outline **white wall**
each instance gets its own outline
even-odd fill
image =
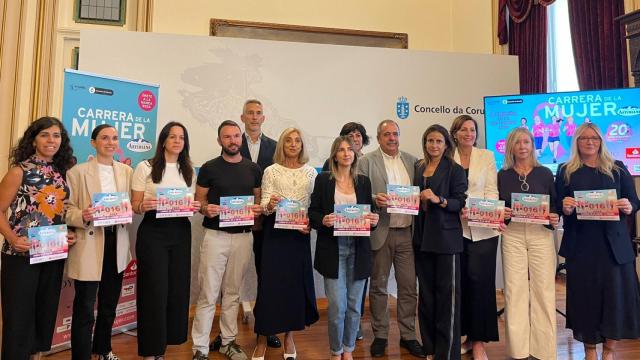
[[[215,141],[217,125],[227,118],[239,121],[243,103],[247,98],[259,98],[263,103],[267,119],[263,127],[264,133],[276,139],[284,128],[294,126],[301,128],[305,136],[305,148],[309,151],[312,165],[320,166],[328,155],[330,144],[346,121],[357,121],[363,123],[372,137],[372,143],[365,151],[376,149],[375,132],[377,123],[384,119],[395,119],[401,126],[401,148],[419,157],[421,153],[420,137],[429,124],[440,123],[448,127],[457,114],[415,112],[416,108],[447,110],[476,111],[483,109],[483,96],[518,92],[517,61],[514,57],[355,47],[180,35],[123,32],[83,31],[81,35],[81,70],[159,84],[158,127],[175,119],[187,125],[191,142],[191,156],[197,166],[219,154],[220,149]],[[193,268],[197,269],[199,245],[203,237],[199,218],[193,218]],[[407,119],[399,119],[395,109],[400,96],[405,96],[410,104],[411,113]],[[323,295],[321,277],[316,273],[316,284],[319,297]],[[482,114],[473,114],[479,121],[482,125]],[[392,294],[395,286],[392,280],[389,287]]]

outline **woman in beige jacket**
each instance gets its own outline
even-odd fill
[[[98,355],[98,359],[118,360],[111,350],[111,331],[121,290],[124,270],[131,259],[129,243],[128,225],[117,225],[102,227],[94,227],[93,220],[92,194],[107,192],[130,192],[132,169],[127,165],[114,161],[113,157],[118,148],[118,140],[117,129],[110,125],[104,124],[95,128],[91,136],[91,144],[96,150],[96,157],[82,164],[76,165],[66,174],[71,193],[66,219],[68,225],[75,228],[77,244],[69,250],[67,265],[67,276],[74,280],[75,292],[71,333],[72,359],[90,360],[92,354]],[[94,319],[94,307],[97,295],[98,302],[97,319]],[[92,347],[92,332],[94,321],[93,342]]]

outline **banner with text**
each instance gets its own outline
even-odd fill
[[[155,143],[158,106],[158,86],[89,73],[65,69],[62,121],[69,134],[78,163],[82,163],[94,156],[95,152],[90,143],[91,133],[95,127],[101,124],[110,124],[116,128],[120,142],[120,148],[116,156],[116,160],[134,167],[138,162],[153,156]]]

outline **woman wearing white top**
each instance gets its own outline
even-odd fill
[[[487,358],[483,343],[499,340],[496,310],[495,279],[496,259],[498,240],[498,233],[492,229],[468,226],[468,222],[465,218],[466,209],[463,209],[463,226],[464,248],[461,258],[461,290],[462,294],[461,315],[461,334],[468,336],[462,346],[462,354],[473,350],[473,358],[480,360]],[[471,116],[461,115],[454,119],[450,131],[455,147],[454,160],[464,168],[468,179],[468,198],[498,199],[497,178],[497,172],[494,156],[490,151],[476,148],[477,132],[477,122]]]
[[[87,162],[74,167],[66,174],[71,193],[65,220],[68,225],[74,227],[76,232],[76,245],[69,249],[67,264],[67,277],[74,279],[75,292],[71,333],[72,359],[89,359],[92,353],[97,354],[99,359],[114,360],[118,359],[111,351],[111,332],[115,317],[125,269],[131,258],[130,254],[128,225],[118,225],[103,227],[95,227],[92,222],[94,210],[92,203],[92,195],[96,193],[113,192],[129,192],[133,170],[127,165],[114,161],[113,157],[118,148],[118,139],[117,130],[111,125],[103,124],[96,127],[91,134],[91,144],[96,150],[96,157]],[[94,307],[97,295],[98,302],[97,320],[94,316]]]
[[[310,228],[308,223],[303,230],[291,230],[274,228],[277,204],[284,199],[299,201],[303,208],[308,209],[311,194],[317,173],[315,169],[307,164],[308,159],[300,129],[287,128],[281,134],[274,153],[274,164],[265,169],[262,181],[261,205],[266,216],[263,223],[265,233],[261,259],[261,278],[259,282],[256,304],[254,309],[255,319],[254,331],[259,336],[253,358],[263,360],[266,349],[265,335],[285,333],[284,346],[284,360],[296,359],[296,350],[293,338],[293,331],[299,331],[316,322],[319,317],[317,312],[310,243]]]
[[[138,354],[146,359],[163,359],[167,345],[176,345],[187,341],[189,306],[191,259],[191,225],[189,219],[184,217],[170,218],[156,218],[157,199],[156,192],[158,187],[174,187],[187,188],[191,187],[194,175],[189,155],[189,143],[187,130],[181,123],[170,122],[160,131],[155,155],[152,159],[139,163],[134,172],[132,184],[132,205],[135,213],[144,214],[144,218],[138,229],[136,246],[137,266]],[[201,205],[195,200],[192,204],[192,210],[197,211]]]

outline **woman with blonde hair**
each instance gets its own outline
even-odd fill
[[[492,229],[479,227],[470,227],[466,218],[466,209],[463,209],[463,243],[464,249],[461,255],[461,335],[466,336],[466,340],[462,345],[462,354],[473,350],[473,359],[480,360],[487,358],[483,343],[499,340],[496,310],[495,274],[498,240],[498,232]],[[468,183],[467,197],[498,200],[496,160],[490,150],[476,148],[478,126],[476,120],[468,115],[460,115],[454,119],[450,131],[451,136],[454,146],[454,160],[464,168]]]
[[[555,276],[555,245],[553,239],[553,229],[558,223],[559,218],[553,205],[556,197],[552,172],[537,161],[535,153],[534,138],[528,129],[516,128],[510,132],[507,138],[503,168],[498,174],[499,199],[505,201],[505,218],[508,225],[503,233],[502,244],[502,256],[505,285],[505,304],[506,322],[505,331],[507,339],[509,355],[513,358],[527,358],[531,356],[540,359],[556,359]],[[509,221],[512,205],[511,200],[514,193],[549,195],[549,213],[550,221],[548,225]]]
[[[315,169],[307,164],[308,160],[301,131],[296,128],[287,128],[281,134],[274,153],[274,164],[266,168],[262,180],[262,188],[261,203],[265,217],[263,224],[264,234],[260,266],[261,270],[256,303],[254,310],[255,320],[254,330],[258,336],[257,344],[251,359],[264,359],[266,351],[266,336],[284,332],[284,360],[296,359],[296,350],[292,332],[301,330],[317,321],[319,317],[317,312],[310,245],[309,224],[303,229],[297,230],[274,228],[278,203],[283,200],[293,200],[299,202],[300,207],[308,208],[311,194],[317,173]]]
[[[556,188],[558,196],[557,209],[562,211],[564,226],[563,240],[560,249],[560,255],[564,257],[567,271],[567,327],[573,330],[574,338],[584,343],[586,360],[597,360],[596,344],[603,343],[602,360],[614,360],[617,342],[621,339],[635,339],[640,337],[640,289],[635,268],[635,255],[626,223],[627,218],[637,211],[639,203],[632,177],[623,163],[614,159],[608,151],[601,132],[595,124],[585,122],[576,129],[573,139],[570,159],[560,167],[556,179]],[[615,189],[617,194],[616,206],[620,217],[619,221],[577,220],[575,191]]]

